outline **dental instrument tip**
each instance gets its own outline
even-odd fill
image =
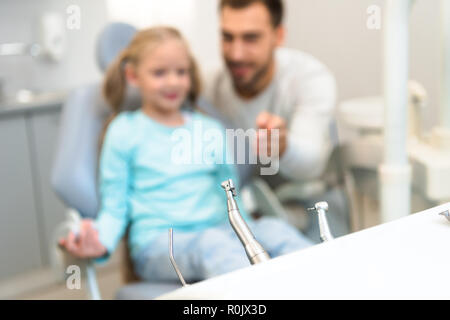
[[[445,211],[438,214],[441,215],[447,218],[447,220],[449,220],[450,222],[450,211],[446,210],[448,211]]]
[[[329,207],[327,202],[317,202],[314,207],[310,208],[307,208],[307,211],[317,211],[321,210],[328,211]]]
[[[175,260],[173,250],[173,228],[170,228],[169,231],[169,257],[172,265],[180,281],[184,287],[190,285],[188,284],[187,284],[179,269],[179,268]]]
[[[327,219],[326,214],[329,208],[328,203],[323,201],[324,202],[319,202],[315,204],[314,208],[308,208],[307,211],[314,211],[317,213],[319,225],[320,237],[322,240],[324,242],[333,240],[334,238],[330,230]]]
[[[227,191],[231,192],[233,196],[235,196],[237,195],[235,185],[234,187],[234,183],[231,178],[228,180],[224,181],[221,185],[224,190]]]

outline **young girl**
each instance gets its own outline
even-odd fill
[[[129,246],[136,274],[143,280],[176,280],[177,276],[170,263],[168,252],[168,228],[174,228],[175,257],[186,280],[201,280],[249,265],[244,249],[227,220],[226,196],[220,184],[229,178],[237,182],[233,165],[221,164],[225,161],[190,163],[177,163],[173,158],[174,148],[178,142],[172,138],[178,129],[192,136],[191,159],[204,159],[201,148],[195,147],[203,135],[194,134],[194,127],[200,127],[204,130],[225,130],[215,121],[185,106],[195,106],[200,87],[197,68],[187,45],[178,31],[168,27],[159,27],[140,31],[107,72],[104,87],[104,95],[114,111],[114,117],[107,128],[101,153],[99,179],[101,199],[101,209],[95,222],[88,220],[83,221],[77,236],[71,233],[59,242],[71,253],[79,258],[96,258],[103,262],[113,251],[129,225]],[[272,257],[303,248],[311,244],[297,230],[280,220],[270,219],[251,220],[240,205],[241,213],[258,240]],[[142,100],[141,108],[133,112],[120,110],[127,83],[139,89]]]

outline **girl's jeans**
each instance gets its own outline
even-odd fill
[[[228,222],[219,226],[196,232],[182,232],[174,230],[173,238],[174,254],[175,260],[183,276],[187,282],[198,281],[230,272],[250,265],[243,246]],[[258,242],[262,245],[272,258],[311,246],[313,243],[292,226],[280,219],[274,218],[262,218],[255,221],[250,221],[248,224]],[[179,281],[169,258],[169,240],[168,233],[160,236],[148,247],[140,253],[134,263],[136,273],[143,281]]]

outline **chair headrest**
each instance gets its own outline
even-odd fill
[[[138,30],[133,26],[125,23],[115,22],[107,25],[101,32],[97,40],[96,52],[97,62],[100,69],[105,72],[109,65],[114,61],[121,51],[125,49],[131,41]],[[141,105],[139,93],[134,89],[136,88],[128,87],[122,108],[125,110],[135,110]],[[109,112],[109,106],[102,109],[104,109]]]
[[[138,30],[134,26],[124,23],[115,22],[107,25],[101,32],[97,39],[96,52],[97,62],[100,69],[104,72],[119,54],[122,50],[126,48]]]

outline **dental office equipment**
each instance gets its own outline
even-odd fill
[[[326,245],[319,245],[274,259],[255,268],[243,268],[234,272],[171,292],[158,298],[162,300],[176,299],[181,300],[197,299],[224,300],[268,300],[272,299],[279,300],[323,300],[414,299],[450,299],[450,277],[445,277],[439,270],[445,270],[450,263],[448,252],[449,228],[448,222],[438,214],[450,210],[450,203],[447,204],[414,214],[398,220],[337,238]]]
[[[450,211],[448,210],[444,212],[442,212],[439,214],[447,218],[447,220],[449,220],[450,222]]]
[[[327,202],[318,202],[320,203],[316,203],[314,208],[310,208],[306,210],[311,211],[315,211],[318,213],[318,217],[320,233],[320,237],[324,243],[325,242],[330,241],[334,239],[333,235],[331,234],[326,215],[327,210],[328,212],[328,207],[329,207]]]
[[[242,217],[236,202],[233,198],[237,195],[233,181],[231,179],[222,183],[221,187],[225,190],[227,197],[227,204],[229,220],[231,225],[238,236],[244,247],[251,264],[257,264],[271,259],[268,253],[264,249],[256,240],[254,236],[250,230],[248,226]]]
[[[407,97],[409,70],[409,17],[413,2],[409,0],[386,0],[384,36],[384,101],[386,106],[384,116],[384,144],[383,161],[379,168],[381,217],[383,222],[391,221],[409,215],[411,211],[411,187],[412,167],[408,161],[407,144],[408,120],[408,104]]]
[[[173,230],[171,227],[169,230],[169,255],[171,263],[174,268],[176,273],[180,280],[183,286],[188,286],[183,277],[174,258],[173,249]]]

